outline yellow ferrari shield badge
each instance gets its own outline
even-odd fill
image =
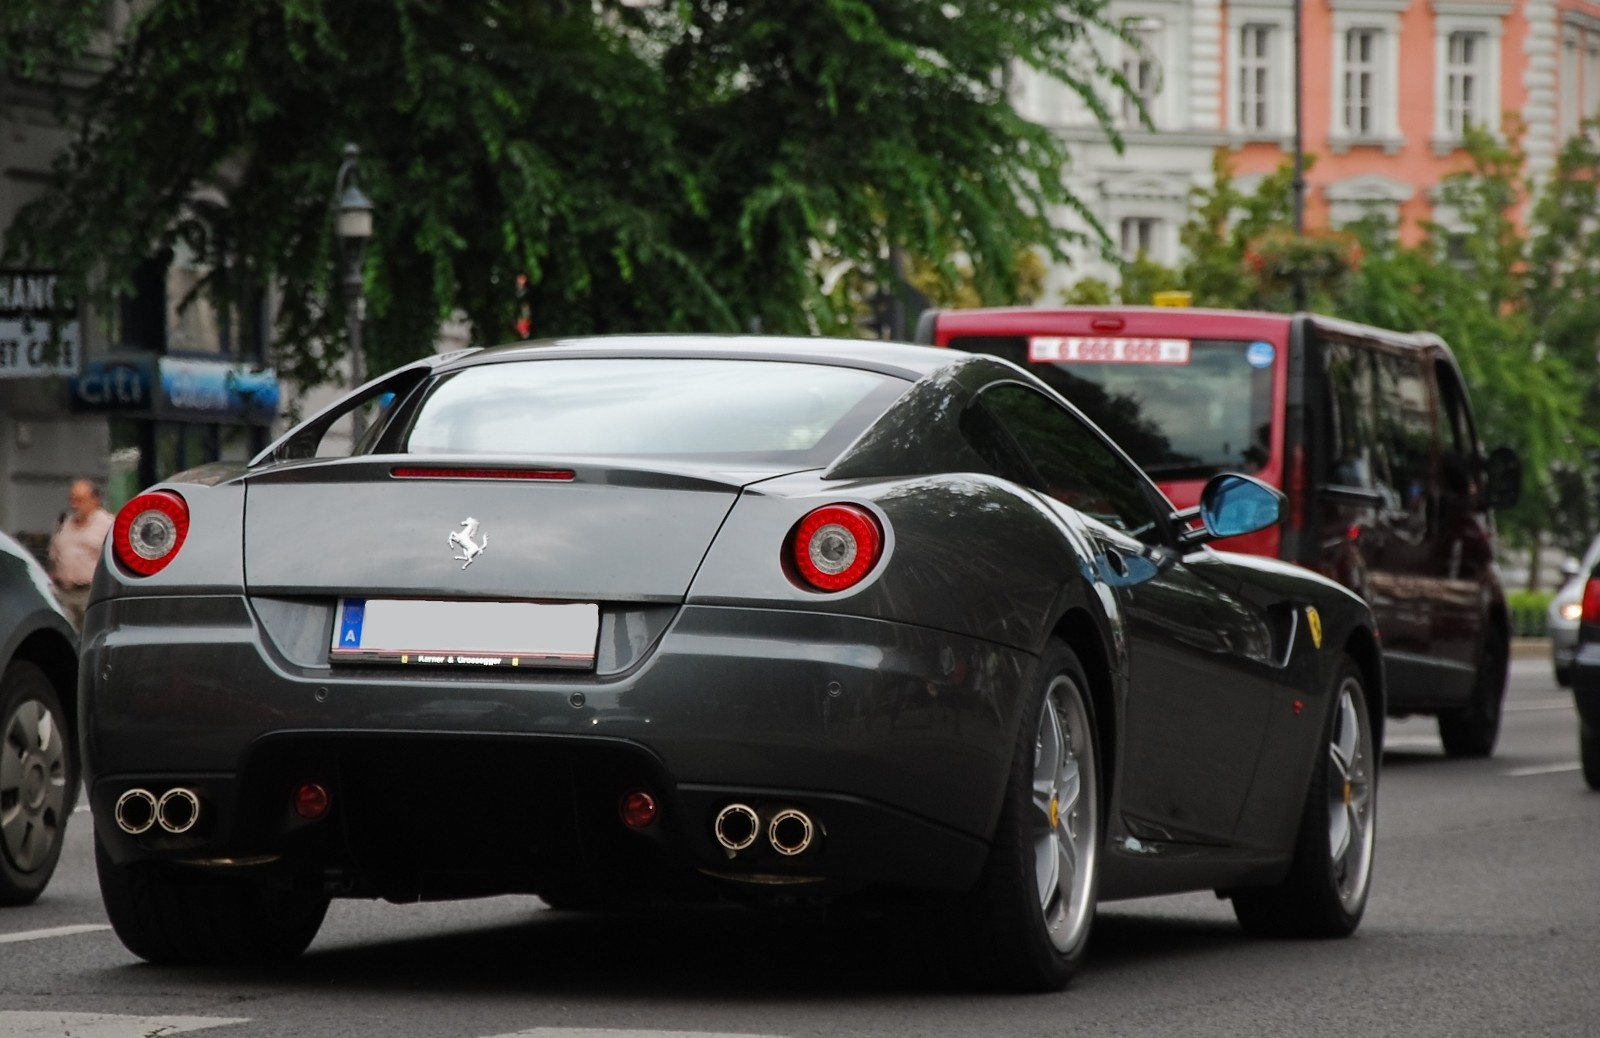
[[[1313,605],[1305,607],[1310,632],[1315,648],[1320,649],[1322,644],[1323,636],[1322,622],[1318,610]]]

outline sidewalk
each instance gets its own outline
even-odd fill
[[[1511,642],[1511,659],[1515,660],[1528,659],[1550,659],[1551,651],[1549,638],[1513,638]]]

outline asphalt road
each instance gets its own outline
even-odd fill
[[[134,960],[107,929],[95,886],[87,816],[77,816],[57,879],[38,905],[0,911],[0,1036],[107,1038],[194,1033],[221,1038],[288,1036],[643,1038],[652,1035],[1099,1035],[1600,1036],[1600,794],[1587,791],[1577,770],[1575,717],[1569,695],[1552,685],[1546,659],[1517,659],[1499,753],[1489,761],[1445,760],[1430,721],[1391,722],[1380,790],[1379,839],[1373,894],[1363,926],[1351,939],[1328,942],[1259,942],[1241,934],[1227,905],[1206,894],[1103,906],[1088,965],[1067,991],[1047,996],[994,996],[947,990],[923,976],[902,944],[874,924],[826,925],[818,920],[713,909],[642,917],[561,915],[531,897],[409,906],[337,901],[310,952],[290,968],[271,972],[156,968]],[[419,818],[417,839],[450,839],[448,824]]]

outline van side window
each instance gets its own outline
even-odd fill
[[[1477,443],[1467,404],[1455,370],[1441,359],[1434,366],[1439,403],[1438,415],[1441,473],[1445,490],[1455,494],[1470,495],[1475,491],[1473,475],[1478,455]]]
[[[1378,489],[1398,499],[1390,505],[1420,518],[1425,516],[1429,491],[1433,481],[1433,440],[1434,426],[1426,376],[1421,357],[1415,354],[1380,351],[1373,354],[1376,365],[1377,438],[1388,458],[1391,484]]]
[[[987,409],[1015,442],[1038,476],[1029,485],[1114,528],[1150,543],[1159,543],[1165,534],[1144,475],[1122,458],[1079,417],[1038,391],[1016,383],[998,384],[984,391],[977,406]],[[980,454],[986,453],[982,445],[973,444]]]
[[[1328,435],[1326,440],[1328,453],[1324,478],[1329,484],[1366,489],[1393,484],[1378,433],[1376,365],[1373,353],[1350,342],[1329,337],[1325,339],[1326,384],[1329,396],[1327,409]]]

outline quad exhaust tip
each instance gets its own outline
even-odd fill
[[[730,857],[753,846],[763,834],[772,848],[780,854],[791,857],[804,853],[814,842],[818,827],[806,812],[794,807],[759,812],[748,804],[736,802],[727,805],[717,814],[713,828],[716,841]],[[765,825],[762,814],[767,814]]]
[[[724,807],[715,818],[714,835],[723,849],[731,855],[748,848],[754,844],[761,830],[759,817],[753,808],[743,803],[733,803]]]
[[[767,833],[769,842],[776,851],[787,856],[801,855],[811,845],[815,830],[812,820],[805,812],[794,808],[786,808],[774,814],[769,824]]]
[[[194,791],[183,787],[170,788],[158,798],[148,790],[136,787],[124,792],[115,802],[114,819],[119,829],[129,835],[140,835],[158,825],[165,832],[176,835],[188,832],[198,823],[201,815],[201,800]]]

